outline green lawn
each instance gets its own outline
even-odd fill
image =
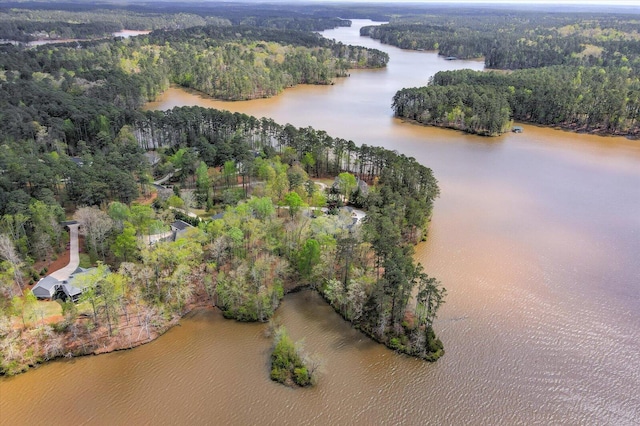
[[[50,318],[62,315],[62,306],[58,301],[38,300],[35,305],[26,307],[25,311],[24,320],[27,326],[38,326],[41,322],[45,322]],[[92,305],[87,301],[76,304],[78,314],[82,314],[93,315]],[[13,316],[12,321],[14,327],[22,327],[22,318],[19,316]]]
[[[42,321],[46,321],[48,318],[62,315],[62,306],[57,301],[38,300],[34,305],[25,307],[24,320],[26,324],[34,326],[38,324]],[[14,316],[13,321],[14,327],[22,327],[22,323],[23,319],[19,316]]]
[[[83,268],[90,268],[93,266],[89,255],[85,253],[80,253],[79,256],[79,266]]]

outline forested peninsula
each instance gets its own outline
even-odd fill
[[[511,129],[512,120],[601,134],[622,135],[636,139],[640,133],[640,35],[637,29],[637,16],[624,14],[554,13],[515,12],[478,10],[473,14],[462,12],[393,19],[390,24],[362,28],[360,33],[402,48],[421,50],[436,50],[448,60],[484,58],[485,66],[493,71],[482,72],[461,71],[437,73],[426,87],[402,89],[393,99],[393,108],[396,116],[425,124],[452,128],[482,135],[495,136]]]
[[[387,59],[381,51],[341,45],[297,30],[215,26],[153,32],[148,36],[36,47],[7,45],[0,47],[0,293],[0,375],[16,374],[45,360],[133,347],[154,339],[195,306],[217,306],[226,317],[242,321],[268,321],[286,292],[301,287],[316,288],[341,315],[372,338],[400,352],[433,361],[445,353],[432,325],[446,293],[439,283],[412,260],[413,245],[424,238],[438,186],[430,169],[403,155],[332,136],[320,130],[278,124],[268,119],[196,107],[141,112],[140,106],[173,83],[187,85],[222,98],[241,99],[270,95],[297,82],[325,84],[351,67],[383,67]],[[81,236],[80,268],[72,274],[74,294],[58,302],[37,300],[31,288],[48,274],[47,265],[68,250],[67,220],[78,222]],[[307,383],[299,369],[297,378]]]

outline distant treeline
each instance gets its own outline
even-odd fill
[[[133,30],[180,29],[210,25],[222,26],[239,25],[268,28],[304,31],[318,31],[350,25],[351,21],[331,16],[312,16],[291,10],[274,12],[265,7],[237,10],[229,5],[219,5],[220,7],[186,13],[179,8],[162,12],[155,9],[149,11],[126,9],[89,8],[88,10],[48,10],[43,8],[31,9],[0,9],[0,39],[28,42],[40,39],[87,39],[107,37],[113,33],[125,29]]]
[[[205,16],[183,13],[140,13],[124,10],[113,10],[97,9],[88,11],[34,10],[16,9],[0,10],[0,39],[13,40],[27,42],[42,39],[86,39],[108,37],[113,33],[124,29],[135,30],[174,29],[208,25],[232,25],[229,20],[213,16]]]
[[[634,136],[639,133],[638,122],[640,87],[640,39],[635,18],[629,15],[540,13],[495,11],[475,15],[465,11],[397,19],[388,25],[362,28],[361,33],[402,48],[437,51],[450,59],[484,58],[486,67],[514,71],[506,73],[483,73],[464,71],[437,73],[428,87],[403,89],[394,96],[393,105],[396,115],[427,124],[453,128],[484,135],[498,135],[509,129],[512,119],[585,131]]]
[[[58,142],[65,144],[70,154],[82,154],[78,142],[90,143],[99,135],[113,137],[125,123],[128,114],[156,96],[172,82],[193,88],[223,99],[245,99],[270,96],[298,83],[329,84],[332,78],[346,73],[348,68],[385,66],[388,56],[377,50],[348,46],[324,39],[314,34],[289,30],[259,29],[248,27],[223,28],[217,27],[198,27],[173,34],[167,31],[157,32],[147,37],[116,41],[98,41],[69,45],[52,45],[30,49],[8,45],[0,47],[0,118],[1,135],[18,140],[35,137],[41,128],[40,139],[52,148]]]
[[[481,72],[466,70],[442,72],[436,73],[428,87],[403,89],[394,95],[393,106],[396,115],[426,124],[453,128],[484,135],[496,135],[508,130],[512,119],[546,125],[563,127],[581,131],[628,135],[638,135],[640,131],[640,83],[637,78],[632,78],[629,68],[576,67],[556,66],[537,69],[518,70],[511,73]]]
[[[75,39],[84,39],[98,37],[109,37],[115,32],[122,30],[122,26],[116,23],[106,22],[82,23],[48,22],[11,21],[13,22],[2,22],[0,29],[0,39],[24,42],[28,42],[40,39],[54,40]]]
[[[512,69],[535,68],[554,65],[617,66],[634,66],[637,71],[640,64],[640,41],[637,30],[637,18],[629,15],[562,14],[523,12],[501,12],[475,15],[451,12],[447,14],[398,19],[387,25],[363,27],[360,34],[377,39],[384,43],[407,49],[422,50],[437,50],[441,55],[461,59],[484,58],[486,67],[497,69]]]
[[[251,25],[265,27],[318,31],[348,24],[349,20],[337,18],[368,19],[376,21],[388,21],[393,16],[398,16],[399,10],[397,6],[390,4],[349,4],[345,3],[323,4],[318,3],[311,7],[306,3],[228,2],[201,2],[165,1],[144,3],[140,2],[101,2],[97,4],[81,1],[50,1],[46,2],[36,1],[2,1],[2,7],[10,11],[17,19],[28,20],[75,22],[98,22],[102,20],[109,20],[111,15],[129,15],[146,19],[150,22],[162,16],[184,17],[206,19],[210,17],[224,19],[234,25]],[[425,7],[417,4],[403,5],[402,13],[409,15],[424,13]],[[125,27],[129,29],[144,29],[175,28],[163,24],[144,28]],[[204,21],[193,25],[205,25]]]
[[[289,30],[277,30],[242,26],[238,27],[199,27],[170,32],[156,31],[149,38],[149,44],[160,46],[170,45],[169,72],[173,81],[186,87],[190,87],[217,98],[232,100],[269,97],[297,84],[331,84],[333,78],[346,76],[349,68],[378,68],[386,66],[388,55],[378,50],[345,45],[324,38],[314,33]]]

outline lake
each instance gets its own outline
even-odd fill
[[[484,69],[481,61],[446,61],[431,52],[405,51],[359,36],[359,28],[371,21],[355,20],[352,27],[325,31],[323,35],[347,43],[377,48],[390,53],[387,69],[355,71],[332,86],[297,86],[274,98],[240,102],[221,102],[173,87],[146,108],[165,109],[182,105],[199,105],[273,118],[277,122],[325,130],[329,135],[399,151],[432,168],[443,192],[436,202],[428,241],[418,246],[416,256],[427,272],[441,280],[449,294],[434,328],[445,345],[446,355],[433,365],[397,354],[357,333],[314,293],[307,291],[287,296],[276,314],[294,339],[304,339],[307,351],[318,353],[325,362],[318,387],[294,391],[268,380],[270,340],[264,336],[266,325],[228,322],[215,310],[195,312],[157,341],[130,351],[50,363],[17,377],[0,380],[0,423],[5,424],[296,424],[594,424],[631,425],[640,423],[640,142],[620,138],[585,135],[522,124],[523,133],[487,138],[406,123],[392,117],[391,98],[400,88],[424,85],[436,71],[461,68]]]

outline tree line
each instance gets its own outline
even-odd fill
[[[328,40],[314,33],[289,30],[240,26],[228,27],[216,27],[208,26],[170,32],[158,31],[149,36],[150,43],[157,46],[169,45],[174,52],[168,60],[172,80],[186,87],[190,87],[217,98],[235,100],[272,96],[295,84],[331,84],[333,78],[346,76],[349,68],[378,68],[386,66],[388,55],[378,50],[346,45]]]
[[[177,5],[170,4],[161,11],[154,7],[139,4],[129,6],[109,7],[105,5],[75,5],[71,8],[66,9],[64,4],[54,5],[41,5],[35,10],[33,3],[28,5],[17,3],[10,9],[0,11],[0,40],[27,42],[43,39],[53,40],[60,39],[91,39],[109,37],[114,33],[125,29],[132,30],[171,30],[210,25],[223,26],[247,26],[306,31],[318,31],[350,25],[350,21],[325,14],[310,14],[303,10],[296,10],[281,8],[274,10],[267,5],[253,6],[251,10],[236,4],[217,4],[216,7],[191,8],[183,4]]]
[[[632,66],[637,69],[640,59],[640,42],[635,35],[635,17],[631,15],[582,13],[578,14],[557,13],[467,10],[455,12],[450,10],[444,13],[434,12],[428,16],[398,17],[386,25],[362,27],[361,34],[405,49],[438,51],[440,55],[462,59],[484,58],[486,67],[496,69],[512,69],[535,68],[554,65],[601,66],[609,67]]]
[[[337,311],[369,335],[395,349],[434,361],[444,352],[431,326],[445,291],[412,260],[412,244],[424,238],[433,203],[440,190],[431,170],[410,158],[388,150],[330,136],[324,131],[278,124],[272,120],[195,107],[161,111],[139,111],[139,106],[172,83],[200,85],[220,66],[219,78],[248,78],[253,84],[237,90],[248,98],[273,82],[321,82],[350,67],[384,66],[388,58],[380,51],[347,46],[298,31],[237,27],[232,31],[214,27],[201,27],[173,32],[164,31],[133,39],[84,42],[71,46],[56,45],[27,49],[17,46],[3,46],[0,56],[0,127],[2,134],[0,164],[0,297],[1,373],[15,373],[29,365],[67,353],[89,353],[114,338],[126,348],[160,333],[195,303],[216,304],[227,317],[243,321],[266,321],[272,316],[287,288],[308,284],[318,289]],[[64,321],[52,326],[38,320],[38,305],[21,296],[26,287],[48,272],[33,270],[34,261],[52,258],[64,248],[65,239],[60,223],[67,211],[79,222],[87,256],[97,268],[78,280],[85,289],[80,305],[64,304]],[[184,239],[162,242],[169,223],[194,206],[222,216],[198,222]],[[139,204],[139,196],[151,195],[153,178],[169,177],[173,191],[158,187],[154,204]],[[347,203],[368,210],[364,225],[356,227],[351,213],[338,208]],[[338,177],[327,191],[321,191],[310,178]],[[269,74],[240,74],[241,62],[247,70],[268,68]],[[23,328],[13,328],[10,316],[23,318]],[[22,333],[28,322],[34,323],[38,333]],[[409,302],[414,288],[418,295],[414,305]]]
[[[427,276],[412,260],[412,244],[423,236],[433,201],[439,190],[430,170],[414,160],[380,148],[355,150],[347,161],[343,152],[341,165],[352,164],[355,171],[366,157],[370,159],[361,174],[372,186],[357,186],[354,174],[341,172],[336,184],[326,195],[320,192],[304,169],[321,173],[335,163],[336,151],[315,151],[332,160],[315,170],[314,144],[301,138],[298,147],[263,145],[259,156],[229,158],[221,166],[208,166],[186,140],[175,146],[160,147],[161,165],[168,162],[182,171],[175,181],[185,182],[183,189],[157,199],[153,206],[134,204],[130,206],[118,201],[78,209],[73,216],[80,224],[88,254],[113,266],[109,270],[102,266],[82,278],[82,300],[90,311],[90,321],[79,322],[72,306],[56,331],[42,324],[48,337],[43,341],[20,340],[20,335],[5,328],[0,329],[17,354],[24,344],[31,348],[36,360],[62,354],[61,336],[82,336],[83,346],[78,353],[94,350],[101,340],[117,336],[119,328],[135,324],[150,336],[184,313],[188,305],[204,298],[219,307],[226,317],[244,321],[266,321],[272,316],[287,288],[308,283],[319,289],[338,311],[369,335],[397,350],[435,361],[442,353],[442,346],[433,333],[432,323],[445,294],[436,280]],[[171,204],[188,209],[188,200],[195,201],[187,188],[193,174],[194,192],[207,197],[218,190],[213,207],[224,212],[221,218],[199,222],[183,239],[149,245],[144,237],[164,231],[174,216]],[[3,255],[3,292],[11,292],[15,272],[27,263],[15,242],[28,242],[28,235],[15,240],[8,231],[22,230],[31,218],[8,214],[3,217],[3,238],[15,252],[13,257]],[[305,206],[322,207],[333,194],[344,202],[359,203],[370,212],[362,228],[353,226],[353,218],[346,212],[326,216]],[[222,116],[235,125],[234,143],[251,151],[251,136],[240,131],[248,122],[261,123],[277,129],[275,123],[224,112]],[[3,311],[26,315],[20,296],[4,298]],[[310,128],[293,130],[290,126],[278,126],[289,133],[289,141],[319,133]],[[0,363],[5,374],[18,368],[8,351]],[[408,304],[414,287],[419,287],[415,306]],[[245,187],[245,176],[260,184]],[[182,108],[169,113],[177,115],[191,109]],[[104,334],[97,340],[94,331],[104,329]],[[252,143],[267,142],[260,137]],[[196,108],[202,112],[220,113]],[[195,120],[191,125],[201,127]]]
[[[163,90],[173,81],[211,92],[225,98],[269,96],[288,86],[302,82],[327,83],[331,77],[349,67],[384,65],[386,58],[381,52],[342,45],[294,31],[260,30],[243,27],[231,33],[201,28],[175,37],[166,32],[146,39],[88,42],[78,46],[44,46],[33,49],[11,46],[0,47],[0,132],[5,153],[0,159],[0,214],[24,212],[31,199],[39,199],[50,204],[54,197],[64,205],[96,205],[106,199],[116,199],[129,203],[148,188],[150,175],[141,149],[127,124],[135,125],[140,120],[137,108]],[[299,45],[282,45],[277,42],[294,43],[299,35]],[[211,60],[215,62],[193,59],[190,54]],[[220,79],[216,80],[212,77],[214,67]],[[188,40],[193,37],[197,39],[192,46]],[[216,41],[205,34],[221,38]],[[265,37],[272,41],[258,41]],[[141,187],[135,182],[145,182]]]
[[[223,99],[246,99],[273,95],[290,86],[301,83],[329,84],[334,76],[345,75],[348,68],[385,66],[389,58],[380,51],[343,45],[303,32],[243,27],[228,31],[206,27],[178,33],[164,32],[145,37],[125,40],[85,42],[79,46],[55,45],[29,49],[17,46],[1,46],[0,67],[2,119],[0,128],[5,136],[18,140],[34,137],[34,121],[45,128],[47,141],[57,140],[67,145],[71,155],[79,154],[78,141],[92,142],[98,135],[113,137],[133,111],[168,87],[171,82],[191,87]]]
[[[538,69],[517,70],[511,73],[481,72],[467,70],[440,72],[435,75],[427,87],[403,89],[396,93],[393,100],[393,108],[396,116],[414,120],[426,124],[448,127],[485,135],[497,135],[508,130],[512,119],[546,125],[558,126],[575,130],[634,136],[640,133],[639,119],[640,109],[640,83],[629,68],[614,68],[558,66]]]
[[[640,84],[640,42],[635,34],[634,17],[622,14],[579,14],[497,11],[490,12],[463,10],[458,12],[443,14],[436,12],[429,16],[399,17],[387,25],[364,27],[360,33],[403,48],[436,51],[450,59],[484,58],[486,68],[515,71],[506,74],[489,73],[485,76],[470,72],[438,73],[428,87],[404,89],[395,95],[393,105],[396,115],[427,124],[448,127],[484,135],[498,135],[510,128],[510,119],[579,130],[632,136],[637,135],[638,91]]]

